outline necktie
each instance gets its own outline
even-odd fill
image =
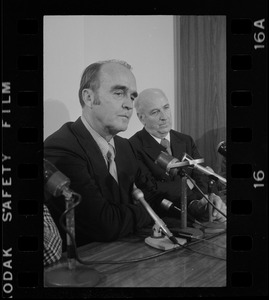
[[[110,143],[109,145],[109,149],[107,154],[108,162],[108,168],[110,173],[114,178],[118,183],[117,172],[115,161],[114,159],[115,157],[115,151],[112,145]]]
[[[162,140],[161,138],[161,143],[160,144],[164,147],[165,147],[166,150],[168,154],[172,155],[172,151],[171,150],[169,141],[167,139],[163,138]]]

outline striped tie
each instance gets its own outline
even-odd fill
[[[115,159],[115,151],[112,145],[110,143],[109,145],[109,149],[107,154],[108,164],[108,168],[110,173],[114,178],[118,183],[117,171],[115,162],[114,157]]]
[[[167,139],[163,138],[162,140],[161,138],[161,143],[160,143],[166,150],[168,154],[172,155],[172,151],[171,150],[169,141]]]

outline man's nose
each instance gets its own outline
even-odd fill
[[[134,109],[133,108],[133,101],[130,95],[127,95],[125,98],[122,106],[128,110]]]
[[[164,111],[160,111],[160,119],[162,120],[166,120],[168,118],[166,113]]]

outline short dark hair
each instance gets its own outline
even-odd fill
[[[88,66],[84,71],[81,78],[79,91],[78,96],[79,94],[79,100],[82,107],[84,107],[85,104],[82,97],[82,91],[85,89],[90,88],[94,92],[100,87],[99,74],[101,68],[104,64],[112,62],[121,64],[122,65],[126,67],[130,70],[133,68],[126,62],[125,61],[112,59],[112,60],[99,61]]]

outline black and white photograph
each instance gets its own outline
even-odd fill
[[[2,298],[43,299],[132,298],[237,297],[268,296],[268,61],[267,36],[268,2],[264,0],[240,1],[212,0],[180,2],[171,6],[154,4],[140,8],[138,4],[95,3],[84,0],[35,1],[31,0],[3,0],[1,4],[2,30],[1,48],[2,102]]]
[[[226,200],[226,16],[156,16],[152,15],[134,16],[90,16],[44,16],[44,173],[46,177],[44,209],[44,286],[69,287],[226,287],[226,221],[227,217]]]

